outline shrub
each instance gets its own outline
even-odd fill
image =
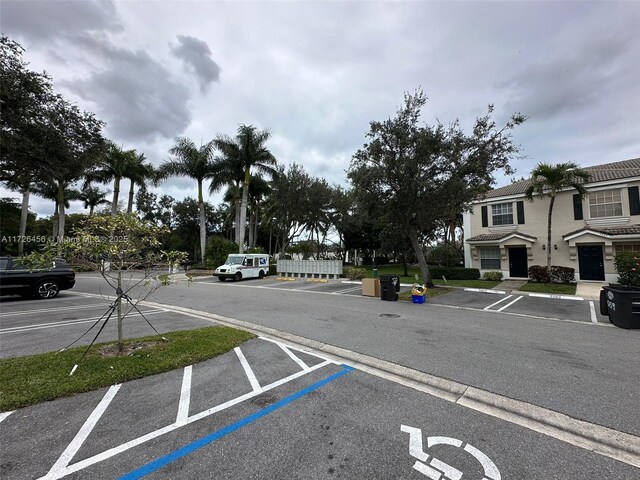
[[[431,249],[428,258],[429,263],[450,268],[458,267],[462,262],[462,256],[459,250],[450,245],[440,245]]]
[[[344,275],[348,278],[352,280],[358,280],[367,277],[367,271],[365,268],[355,267],[348,267],[344,269]]]
[[[207,265],[215,268],[223,264],[229,254],[236,253],[238,252],[238,246],[236,243],[219,236],[213,236],[208,239],[205,252],[205,256]]]
[[[270,264],[269,267],[269,275],[277,275],[277,264]]]
[[[449,280],[475,280],[480,279],[480,273],[479,269],[473,268],[450,268],[438,266],[430,267],[430,273],[432,278],[442,278],[442,275]]]
[[[631,252],[620,252],[614,258],[614,265],[619,276],[618,280],[622,285],[640,286],[640,257],[638,254]]]
[[[529,277],[533,282],[542,283],[559,283],[566,284],[575,282],[575,268],[552,265],[550,276],[546,266],[535,265],[528,268],[528,273]]]
[[[551,280],[546,266],[534,265],[528,268],[528,275],[530,279],[534,282],[541,283],[550,283]]]
[[[557,283],[567,284],[575,282],[575,269],[570,267],[556,266],[551,266],[551,278],[552,282]]]
[[[491,271],[487,272],[484,272],[481,277],[485,280],[491,281],[495,281],[499,282],[502,281],[503,276],[502,272],[498,271]]]

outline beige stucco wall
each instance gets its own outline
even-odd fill
[[[526,200],[523,195],[491,199],[473,204],[473,213],[465,216],[465,238],[471,238],[481,234],[502,233],[509,231],[536,237],[536,241],[532,243],[514,237],[502,243],[496,242],[474,246],[478,248],[485,246],[501,246],[501,269],[506,279],[509,275],[509,268],[507,247],[512,246],[528,246],[528,266],[537,265],[547,265],[547,252],[542,248],[547,242],[547,218],[550,198],[536,198],[531,202]],[[552,220],[551,255],[551,265],[561,265],[574,268],[576,272],[576,278],[579,278],[579,268],[576,245],[603,245],[605,275],[608,281],[614,281],[617,277],[613,263],[614,247],[616,243],[640,243],[629,239],[609,240],[591,235],[584,235],[570,242],[565,241],[562,236],[590,225],[597,228],[597,223],[604,223],[608,226],[636,224],[640,223],[640,216],[630,217],[627,188],[640,185],[640,180],[609,185],[594,186],[592,191],[615,188],[621,188],[622,217],[599,219],[590,219],[588,197],[583,198],[583,220],[574,220],[573,197],[575,190],[559,193],[555,200]],[[513,220],[517,223],[516,201],[524,201],[525,224],[521,225],[500,226],[492,227],[491,205],[509,202],[513,203]],[[474,268],[480,268],[480,253],[467,245],[467,265]],[[484,205],[488,206],[489,227],[482,227],[481,209]]]

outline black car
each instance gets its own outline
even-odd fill
[[[6,257],[0,257],[0,295],[11,295],[15,294],[29,297],[34,296],[38,298],[53,298],[57,296],[60,290],[71,289],[75,284],[75,273],[69,265],[63,259],[56,259],[50,269],[43,269],[31,270],[20,262],[20,258]]]

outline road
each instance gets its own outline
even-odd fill
[[[483,410],[466,397],[474,391],[517,408],[538,408],[544,417],[565,414],[601,434],[604,448],[609,434],[626,442],[626,450],[640,449],[640,419],[637,413],[640,379],[640,332],[617,329],[599,318],[593,323],[588,303],[536,298],[527,311],[528,297],[499,312],[495,309],[514,300],[494,295],[458,292],[422,305],[360,297],[347,285],[279,284],[272,279],[227,284],[207,279],[192,283],[172,285],[155,294],[143,312],[160,312],[148,317],[160,331],[210,325],[214,314],[295,335],[324,346],[321,351],[288,349],[260,337],[241,347],[253,377],[234,351],[193,367],[191,402],[183,408],[186,371],[175,371],[122,385],[92,429],[65,465],[59,461],[111,390],[103,390],[23,409],[2,419],[0,430],[3,439],[1,452],[3,478],[38,478],[53,471],[76,478],[176,478],[443,478],[494,479],[638,478],[640,471],[635,462],[596,453],[544,427]],[[86,325],[69,323],[91,317],[100,280],[80,274],[74,296],[56,298],[46,319],[37,313],[21,314],[42,305],[2,301],[2,354],[30,349],[53,350]],[[390,365],[460,386],[462,393],[452,399],[445,395],[425,393],[409,381],[371,370],[343,367],[339,358],[325,352],[370,358],[374,365]],[[148,326],[139,319],[130,321],[131,331],[148,335]],[[134,442],[169,425],[175,425],[149,442]],[[231,406],[209,416],[200,414],[227,401]],[[78,318],[56,317],[55,301],[66,315],[73,311]],[[53,328],[25,328],[45,323],[67,322]],[[120,448],[115,456],[100,458],[102,452]],[[121,445],[136,444],[122,451]]]

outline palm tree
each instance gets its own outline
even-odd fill
[[[241,125],[234,140],[225,136],[220,136],[214,140],[215,146],[221,150],[226,164],[236,166],[230,170],[236,172],[240,169],[243,173],[242,194],[241,199],[239,225],[239,235],[237,241],[240,253],[244,252],[244,243],[247,207],[252,168],[262,174],[275,175],[277,162],[275,158],[265,146],[266,141],[270,138],[270,134],[267,130],[259,131],[253,126]]]
[[[104,191],[99,188],[88,185],[89,186],[84,186],[78,197],[78,199],[84,202],[84,209],[89,208],[89,216],[93,215],[95,207],[105,204],[110,204],[112,203],[105,198],[109,191],[104,190]]]
[[[210,142],[197,148],[192,140],[184,137],[177,137],[175,145],[168,152],[173,156],[172,159],[164,163],[158,168],[157,179],[164,179],[170,176],[182,176],[191,178],[197,180],[198,194],[198,200],[200,219],[200,245],[202,266],[205,266],[206,227],[203,194],[203,181],[210,178],[215,183],[219,182],[218,177],[219,168],[213,157],[214,149],[214,143]]]
[[[539,163],[531,173],[530,181],[531,183],[525,192],[525,196],[529,201],[533,201],[534,195],[541,198],[548,196],[550,198],[548,214],[547,237],[546,252],[547,250],[547,268],[550,277],[551,265],[551,248],[552,216],[554,204],[556,196],[560,191],[572,188],[576,190],[581,199],[586,195],[587,191],[585,185],[590,181],[590,173],[582,169],[576,163],[564,163],[553,165],[543,163]]]
[[[56,237],[64,235],[64,224],[61,228],[61,215],[64,215],[64,209],[60,208],[60,198],[64,198],[63,208],[70,208],[70,200],[80,200],[81,192],[65,184],[62,187],[62,194],[60,194],[58,182],[54,181],[47,182],[39,182],[32,188],[32,192],[38,196],[54,202],[54,212],[52,217],[53,225],[52,235]]]
[[[131,214],[133,209],[134,191],[135,185],[138,185],[142,190],[146,189],[146,180],[155,178],[155,171],[151,163],[145,162],[146,158],[144,154],[139,154],[131,157],[124,177],[130,180],[130,185],[127,209],[127,213]]]
[[[124,150],[113,142],[109,142],[106,153],[101,160],[97,168],[86,177],[85,186],[94,181],[105,184],[114,181],[114,187],[111,214],[117,213],[121,179],[126,177],[131,164],[136,157],[136,150]]]

